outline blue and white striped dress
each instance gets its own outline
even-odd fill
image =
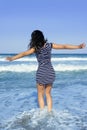
[[[44,47],[43,47],[38,51],[36,53],[37,60],[39,65],[36,73],[36,80],[37,84],[47,85],[48,84],[53,84],[53,83],[55,79],[55,72],[51,63],[51,57],[52,43],[46,43]]]

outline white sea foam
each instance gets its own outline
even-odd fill
[[[36,71],[37,67],[38,66],[31,64],[33,65],[20,64],[22,65],[19,64],[15,64],[17,65],[10,65],[4,66],[0,66],[0,72],[5,71],[18,72],[27,72]]]
[[[58,58],[54,57],[56,58],[52,58],[52,61],[87,61],[87,58],[74,57],[70,57]],[[18,61],[30,61],[28,62],[32,61],[30,62],[36,62],[37,61],[36,57],[31,57],[33,58],[29,57],[25,57],[23,58],[15,60]],[[6,58],[2,57],[0,57],[0,61],[6,61]]]
[[[74,57],[76,58],[72,57],[66,57],[64,58],[52,58],[52,61],[87,61],[87,58],[80,58],[76,57],[78,58]]]
[[[0,72],[5,71],[18,72],[29,72],[36,71],[38,66],[36,65],[38,64],[29,64],[31,65],[25,64],[18,64],[14,65],[10,65],[0,66]],[[56,71],[81,71],[79,70],[83,71],[81,70],[87,70],[87,65],[81,66],[83,65],[71,65],[61,64],[58,64],[54,65],[55,72]]]
[[[36,61],[38,60],[34,57],[30,58],[31,57],[27,58],[28,57],[24,58],[26,57],[15,60],[17,61],[33,61],[31,62]],[[2,57],[0,57],[0,61],[6,61],[6,58]]]
[[[75,130],[73,129],[78,130],[80,130],[80,128],[83,129],[87,126],[85,122],[84,125],[80,117],[76,116],[74,116],[70,113],[67,111],[60,111],[56,112],[54,109],[53,111],[49,113],[47,112],[47,108],[43,109],[45,110],[35,109],[37,110],[33,109],[30,111],[26,111],[21,114],[16,116],[8,121],[7,122],[3,127],[2,125],[3,130],[13,130],[11,129],[20,130]]]
[[[57,64],[59,65],[55,65],[54,68],[56,71],[74,71],[87,70],[87,65],[82,66],[80,65],[69,65],[61,64]]]

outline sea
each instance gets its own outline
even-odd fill
[[[53,103],[53,108],[51,112],[47,111],[46,101],[46,97],[44,97],[45,103],[45,108],[41,111],[38,104],[37,96],[36,77],[36,72],[38,65],[35,55],[33,55],[27,56],[17,60],[9,62],[10,61],[6,61],[6,57],[16,55],[14,54],[0,54],[0,130],[87,130],[87,54],[52,54],[52,59],[51,59],[56,75],[55,81],[53,85],[51,95],[52,95]]]

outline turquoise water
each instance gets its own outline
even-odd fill
[[[36,59],[34,55],[25,57],[17,60],[15,61],[9,62],[5,60],[5,57],[10,56],[12,56],[12,54],[2,54],[4,55],[0,55],[0,130],[87,130],[87,54],[53,54],[52,57],[52,63],[54,67],[56,74],[56,79],[53,85],[52,91],[53,105],[53,111],[50,113],[47,112],[47,107],[42,111],[39,109],[37,99],[37,93],[35,77],[36,72],[38,64]]]

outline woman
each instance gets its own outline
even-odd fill
[[[36,74],[36,79],[38,95],[38,100],[40,108],[43,109],[45,105],[44,100],[44,94],[46,94],[46,98],[48,110],[50,112],[52,109],[52,100],[51,93],[52,85],[55,79],[55,73],[53,67],[51,63],[51,50],[54,49],[81,49],[85,47],[85,44],[83,43],[79,45],[60,44],[50,43],[48,43],[46,39],[45,39],[43,34],[40,30],[36,30],[32,32],[31,36],[31,40],[29,45],[29,49],[26,51],[18,54],[12,57],[7,57],[6,59],[10,61],[12,61],[28,55],[35,53],[36,55],[36,56],[38,63],[38,68]]]

